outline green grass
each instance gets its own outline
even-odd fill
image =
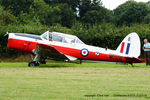
[[[48,64],[37,67],[27,67],[27,63],[8,63],[0,63],[0,100],[86,100],[98,100],[102,99],[109,100],[128,100],[126,99],[133,100],[150,99],[150,66],[148,67],[143,64],[135,64],[135,67],[131,67],[130,65],[117,65],[113,64],[95,63],[90,63],[76,64],[72,63],[54,62],[49,62]],[[115,96],[116,95],[133,95],[125,97]],[[104,96],[95,96],[98,95],[108,95],[108,97]],[[146,96],[140,96],[138,95],[148,95]]]

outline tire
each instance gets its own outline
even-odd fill
[[[40,64],[46,64],[46,61],[41,61]]]
[[[35,66],[39,66],[39,62],[35,62]]]
[[[39,66],[39,63],[34,61],[30,62],[29,62],[28,66],[30,67],[35,66]]]

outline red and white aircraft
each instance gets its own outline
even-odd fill
[[[57,32],[51,32],[47,31],[41,35],[34,35],[22,33],[7,33],[8,37],[8,48],[10,48],[22,51],[31,53],[35,55],[35,57],[33,61],[29,62],[28,66],[39,66],[39,64],[44,64],[46,63],[45,60],[47,57],[64,59],[71,60],[80,60],[80,64],[82,60],[102,61],[112,62],[125,63],[131,64],[136,63],[142,63],[146,61],[137,57],[141,56],[140,55],[141,51],[141,45],[139,36],[135,33],[132,33],[126,36],[122,42],[120,44],[116,50],[113,50],[87,45],[81,41],[78,37],[75,36]]]

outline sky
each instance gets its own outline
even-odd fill
[[[107,8],[108,9],[112,10],[116,8],[121,4],[125,3],[125,2],[129,0],[101,0],[103,4],[103,6]],[[150,0],[135,0],[133,1],[142,2],[146,2],[150,1]]]

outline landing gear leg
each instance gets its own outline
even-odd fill
[[[40,65],[39,60],[40,62],[40,55],[37,54],[34,59],[33,61],[29,62],[28,66],[30,67],[33,66],[39,66]]]
[[[134,67],[133,63],[128,63],[133,67]]]
[[[82,64],[82,60],[80,60],[80,64]]]

